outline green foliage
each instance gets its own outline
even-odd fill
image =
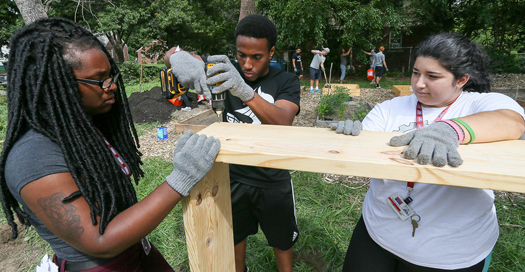
[[[346,105],[343,103],[339,106],[338,113],[339,120],[342,120],[346,112]]]
[[[320,120],[324,117],[333,114],[337,109],[340,115],[341,107],[345,108],[344,107],[344,102],[350,100],[350,95],[346,91],[346,89],[341,87],[337,87],[331,93],[327,95],[323,95],[319,104],[317,107]],[[344,109],[343,114],[344,116]]]
[[[381,0],[369,1],[365,3],[361,1],[335,0],[320,1],[314,0],[292,0],[288,1],[274,0],[258,0],[256,9],[272,18],[279,31],[279,36],[277,48],[282,48],[289,45],[294,46],[301,45],[304,49],[317,48],[328,45],[333,51],[328,56],[328,62],[339,62],[339,57],[335,48],[343,47],[347,48],[351,46],[355,49],[369,49],[372,45],[376,46],[383,41],[385,27],[389,27],[393,32],[401,32],[401,25],[408,25],[407,17],[397,1]]]
[[[363,121],[367,114],[368,114],[369,110],[366,108],[364,108],[362,102],[359,102],[358,105],[358,111],[354,112],[353,116],[353,120],[356,120]]]
[[[148,0],[144,1],[126,0],[116,0],[109,3],[105,1],[78,4],[76,1],[56,0],[51,3],[48,15],[69,18],[74,20],[94,33],[103,33],[107,36],[112,36],[118,41],[122,40],[127,44],[129,52],[134,52],[140,48],[148,46],[153,40],[160,40],[165,42],[164,48],[157,48],[158,52],[168,49],[176,45],[184,46],[188,50],[195,50],[201,53],[207,52],[213,54],[233,52],[234,30],[238,20],[240,6],[237,0],[201,0],[197,1],[181,0],[177,1],[165,0]],[[116,53],[121,54],[117,46]]]
[[[8,45],[10,38],[14,32],[16,30],[22,26],[24,22],[14,1],[10,0],[0,0],[0,6],[3,8],[0,8],[0,47],[5,46],[3,45]],[[1,58],[1,52],[0,55]]]
[[[119,65],[120,71],[126,85],[132,85],[140,83],[140,79],[141,65],[133,62],[126,62]],[[144,65],[142,69],[142,83],[146,83],[154,81],[158,81],[160,77],[160,67],[165,65]]]
[[[489,56],[490,60],[490,69],[491,73],[497,73],[495,74],[504,73],[525,73],[525,57],[521,56],[521,57],[515,54],[510,54],[507,52],[500,51],[489,49],[487,52]]]
[[[417,22],[421,23],[428,35],[441,32],[457,31],[463,34],[469,38],[474,39],[487,46],[499,51],[511,52],[512,50],[523,51],[525,48],[525,18],[522,11],[525,10],[525,1],[505,0],[494,1],[490,0],[463,1],[451,0],[415,0],[410,2],[409,8],[411,14]]]

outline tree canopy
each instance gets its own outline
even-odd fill
[[[340,48],[368,49],[372,46],[380,44],[389,33],[410,33],[412,27],[417,26],[424,29],[424,35],[447,31],[459,32],[493,50],[507,52],[525,50],[525,0],[322,0],[257,0],[256,5],[256,12],[264,14],[273,20],[279,31],[278,49],[291,48],[300,45],[306,49],[328,46],[333,50]],[[234,51],[234,30],[239,18],[241,0],[107,0],[96,1],[75,0],[45,0],[47,16],[58,16],[72,19],[94,32],[106,35],[118,50],[120,40],[127,44],[131,53],[154,40],[161,40],[165,49],[179,44],[198,53],[226,54]],[[0,0],[5,9],[0,10],[0,43],[5,46],[14,30],[22,26],[22,19],[18,8],[13,0]],[[41,3],[43,0],[15,0],[19,3]]]

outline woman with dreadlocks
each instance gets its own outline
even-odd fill
[[[49,243],[55,253],[53,260],[64,271],[173,271],[157,249],[149,244],[146,237],[209,170],[220,148],[220,142],[213,138],[188,132],[181,137],[174,151],[174,171],[152,192],[139,203],[130,178],[137,182],[143,176],[137,134],[133,123],[119,70],[103,46],[91,33],[69,20],[58,18],[44,18],[22,28],[12,38],[9,64],[7,69],[8,81],[8,126],[0,161],[0,195],[3,208],[13,232],[13,238],[17,238],[17,226],[14,221],[15,212],[22,224],[33,225],[38,234]]]

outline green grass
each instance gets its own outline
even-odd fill
[[[152,88],[156,86],[159,86],[160,88],[160,79],[152,82],[151,82],[133,85],[125,86],[127,98],[128,97],[133,93],[136,92],[141,92],[148,91]]]

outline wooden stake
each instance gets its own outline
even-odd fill
[[[235,271],[232,215],[230,189],[229,166],[228,164],[216,162],[206,177],[192,189],[189,196],[185,197],[182,202],[183,210],[184,223],[190,268],[192,272],[212,272]]]

